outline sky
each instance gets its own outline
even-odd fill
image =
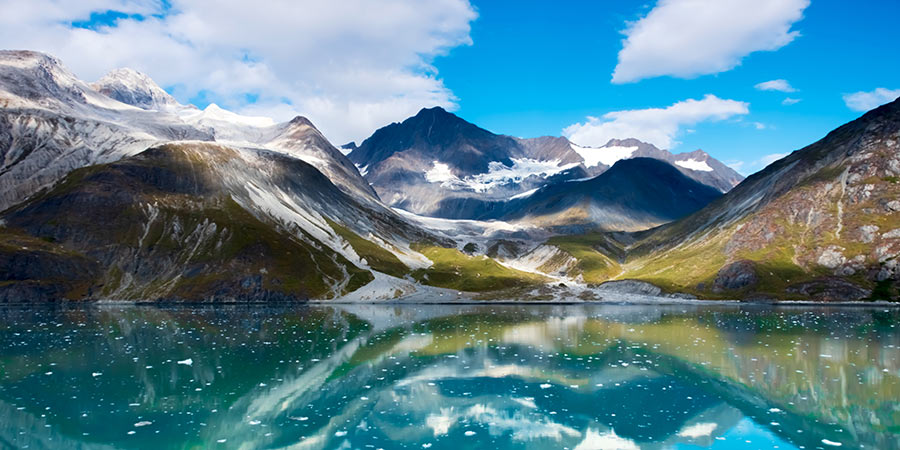
[[[782,156],[815,141],[832,129],[900,95],[900,0],[671,0],[641,1],[423,0],[273,0],[258,2],[231,0],[0,0],[0,48],[40,50],[58,57],[78,76],[91,82],[116,67],[130,67],[149,75],[180,101],[204,107],[212,103],[237,112],[286,120],[296,115],[308,116],[335,144],[363,140],[377,128],[408,117],[424,107],[440,105],[493,132],[523,137],[563,135],[582,146],[601,146],[612,138],[634,137],[676,152],[702,149],[747,175]]]

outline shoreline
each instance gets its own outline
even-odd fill
[[[460,300],[408,301],[401,299],[356,301],[340,300],[313,300],[293,302],[275,301],[220,301],[198,302],[148,301],[106,300],[86,301],[20,302],[2,303],[0,307],[99,306],[153,306],[168,307],[172,306],[195,307],[235,306],[239,305],[256,306],[324,306],[335,305],[400,306],[404,307],[425,306],[598,306],[608,305],[623,306],[672,306],[676,305],[693,306],[745,306],[778,307],[875,307],[900,308],[900,302],[878,301],[871,302],[857,301],[828,302],[805,300],[763,301],[680,299],[662,297],[630,296],[628,297],[644,297],[616,300],[583,301],[579,300],[539,300],[531,301],[509,300]]]

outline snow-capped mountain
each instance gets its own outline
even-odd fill
[[[413,295],[449,299],[491,291],[503,296],[545,296],[548,289],[564,289],[563,295],[591,295],[592,284],[628,277],[625,285],[643,292],[673,291],[707,297],[765,295],[805,298],[884,298],[898,292],[900,238],[898,197],[900,100],[878,108],[737,184],[741,177],[702,151],[673,154],[633,139],[615,140],[600,148],[580,147],[563,138],[522,139],[493,134],[436,107],[381,129],[346,156],[302,116],[284,123],[236,114],[211,104],[204,110],[179,104],[147,77],[130,70],[118,70],[92,85],[79,80],[51,56],[25,51],[1,51],[0,56],[0,275],[0,302],[39,299],[225,300],[388,299]]]
[[[460,219],[466,219],[468,213],[457,209],[456,203],[467,200],[484,201],[504,199],[545,184],[548,179],[580,177],[585,173],[576,170],[578,163],[554,159],[541,158],[515,138],[493,134],[466,121],[438,107],[423,110],[403,122],[389,125],[378,130],[350,153],[349,157],[357,166],[385,202],[392,206],[427,216]]]
[[[639,157],[619,160],[610,169],[595,177],[581,180],[576,180],[548,185],[534,192],[502,203],[485,218],[499,218],[506,221],[530,224],[543,227],[580,227],[585,230],[638,231],[655,227],[678,219],[702,208],[722,195],[718,190],[686,176],[670,164],[654,158]]]
[[[422,215],[455,219],[469,219],[481,217],[489,213],[487,205],[524,196],[542,187],[558,183],[597,176],[622,159],[646,157],[662,160],[672,164],[687,177],[725,192],[742,180],[740,175],[702,151],[675,154],[633,139],[615,140],[600,148],[581,147],[562,137],[542,137],[525,139],[493,134],[438,107],[423,110],[407,120],[381,128],[357,147],[353,144],[349,156],[387,204]]]
[[[91,87],[98,92],[120,102],[147,110],[156,110],[160,111],[171,110],[176,110],[182,107],[176,100],[147,76],[130,68],[119,68],[110,72],[95,82],[91,83]]]
[[[0,237],[7,245],[0,256],[0,267],[24,266],[16,270],[23,281],[53,277],[54,267],[82,266],[85,282],[22,284],[3,295],[97,296],[199,299],[228,298],[237,292],[231,276],[257,269],[250,294],[265,297],[285,294],[286,284],[302,282],[299,290],[289,290],[288,298],[329,297],[351,293],[374,279],[378,287],[367,289],[375,296],[416,289],[412,283],[396,278],[432,263],[409,245],[414,242],[447,243],[383,205],[346,157],[331,145],[308,120],[300,117],[282,124],[248,118],[211,106],[201,111],[156,94],[149,96],[164,103],[146,103],[146,93],[160,89],[150,79],[132,71],[117,71],[97,86],[116,85],[115,96],[148,109],[110,98],[68,72],[57,59],[36,52],[0,52],[0,209],[4,210]],[[176,286],[191,273],[227,277],[219,286],[191,284],[186,292]],[[245,253],[239,266],[211,264],[226,249]],[[310,264],[289,270],[285,252]],[[198,253],[203,245],[215,255]],[[153,284],[164,278],[170,280],[166,285]]]
[[[618,160],[641,157],[659,159],[670,163],[687,176],[699,182],[713,187],[723,193],[730,190],[744,179],[740,174],[702,150],[674,154],[669,151],[659,149],[651,144],[630,138],[628,139],[613,139],[601,147],[582,147],[570,142],[571,148],[583,158],[582,162],[590,174],[598,174],[615,164]]]
[[[72,170],[89,165],[108,163],[139,152],[156,143],[174,140],[212,140],[211,135],[188,124],[174,115],[148,111],[117,101],[98,92],[65,69],[55,58],[37,52],[19,51],[0,51],[0,159],[0,211],[22,201],[39,190],[55,183]]]

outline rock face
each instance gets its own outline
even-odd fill
[[[735,291],[754,287],[760,281],[753,262],[746,260],[740,260],[727,265],[718,272],[713,284],[713,292],[719,293],[727,291]]]
[[[0,265],[7,265],[16,283],[4,286],[7,298],[23,295],[48,281],[54,290],[29,294],[72,299],[165,300],[192,301],[264,301],[335,297],[359,288],[373,279],[367,257],[377,266],[374,255],[393,259],[397,268],[404,264],[388,251],[361,247],[356,251],[346,240],[358,234],[375,236],[396,252],[405,242],[430,239],[427,234],[407,224],[384,208],[374,209],[337,189],[322,173],[300,160],[276,153],[194,142],[162,145],[111,164],[83,168],[70,173],[59,185],[4,213],[3,222],[11,230],[22,230],[31,240],[54,242],[52,250],[37,254],[27,242],[0,254]]]
[[[872,293],[872,291],[858,286],[846,280],[834,278],[826,278],[797,284],[790,286],[785,290],[789,293],[801,294],[815,301],[833,302],[852,301],[858,301],[868,298]]]
[[[636,280],[621,280],[606,282],[598,286],[596,290],[602,293],[619,294],[629,294],[651,296],[660,296],[662,293],[662,289],[648,282]]]

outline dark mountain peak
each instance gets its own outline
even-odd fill
[[[419,131],[423,131],[428,135],[437,132],[440,137],[447,137],[441,132],[452,130],[456,130],[472,132],[476,130],[479,132],[490,133],[484,130],[452,113],[439,106],[429,108],[423,108],[414,116],[407,119],[399,125],[409,127]]]
[[[456,115],[449,112],[441,106],[436,106],[428,108],[423,108],[413,117],[439,117],[437,116],[453,117],[459,119]]]
[[[638,173],[642,177],[649,175],[667,175],[687,178],[675,167],[670,163],[655,158],[643,157],[634,157],[636,158],[622,159],[618,161],[606,172],[600,176],[614,176],[620,174],[633,175]]]
[[[505,208],[497,214],[502,220],[515,220],[522,219],[540,225],[579,225],[597,227],[611,231],[633,231],[650,228],[679,218],[696,211],[721,196],[720,192],[687,176],[667,162],[655,158],[638,157],[617,161],[611,168],[596,177],[586,180],[575,180],[547,186],[526,198],[508,203]]]
[[[424,159],[436,159],[453,166],[467,174],[485,172],[490,162],[499,161],[511,165],[509,158],[509,147],[517,147],[516,142],[505,136],[500,136],[483,129],[447,111],[441,107],[423,108],[415,115],[399,123],[394,123],[379,129],[350,154],[350,158],[354,163],[362,165],[373,165],[385,160],[397,153],[412,150]]]

